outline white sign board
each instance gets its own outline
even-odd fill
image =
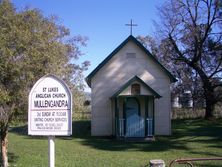
[[[54,136],[68,136],[72,134],[72,96],[70,91],[67,85],[60,79],[53,75],[46,75],[38,80],[33,87],[29,95],[29,100],[28,123],[28,135]]]

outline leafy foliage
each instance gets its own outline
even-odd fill
[[[60,24],[58,18],[54,16],[44,17],[38,9],[25,9],[22,11],[17,11],[13,5],[9,0],[2,0],[0,3],[0,97],[1,95],[0,104],[0,117],[1,139],[3,142],[7,135],[8,123],[12,120],[15,113],[23,113],[27,111],[28,94],[35,81],[46,74],[50,73],[56,75],[65,81],[69,85],[71,89],[76,91],[83,90],[83,77],[82,72],[87,69],[89,62],[83,62],[81,66],[74,63],[79,57],[83,55],[80,50],[82,46],[86,46],[86,42],[87,38],[80,36],[70,37],[70,33],[69,29]]]
[[[0,26],[1,24],[0,33],[0,77],[1,75],[0,81],[1,107],[4,105],[9,105],[14,102],[19,107],[27,101],[27,95],[34,82],[39,78],[48,73],[54,74],[60,77],[68,83],[70,87],[74,88],[76,84],[79,88],[83,89],[83,78],[82,71],[86,70],[89,64],[88,60],[81,65],[74,64],[75,60],[82,56],[80,49],[81,46],[85,46],[86,38],[81,36],[77,36],[70,38],[70,31],[62,25],[58,24],[58,19],[53,16],[49,18],[44,17],[38,9],[26,9],[20,12],[16,12],[16,10],[10,2],[6,1],[2,1],[0,5]]]

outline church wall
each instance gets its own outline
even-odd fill
[[[162,135],[170,135],[170,113],[171,109],[170,96],[170,81],[168,76],[160,69],[158,65],[151,60],[139,47],[132,42],[128,42],[124,47],[95,74],[91,80],[92,96],[92,120],[91,124],[92,130],[92,135],[97,136],[111,135],[114,134],[113,126],[114,107],[112,107],[110,97],[123,85],[130,79],[136,75],[142,79],[145,82],[153,89],[163,97],[158,100],[155,100],[155,134]],[[136,53],[136,55],[130,55],[126,53]]]

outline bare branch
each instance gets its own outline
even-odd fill
[[[184,61],[184,62],[189,64],[190,63],[188,59],[184,56],[183,55],[181,51],[179,49],[175,41],[172,37],[170,33],[169,35],[169,39],[174,48],[176,52],[179,56],[179,59],[183,61]]]
[[[222,69],[218,69],[222,66],[222,55],[219,60],[219,62],[217,66],[213,72],[209,75],[209,78],[211,78],[216,74],[222,71]]]
[[[216,17],[217,8],[215,7],[213,12],[212,19],[211,16],[212,4],[212,0],[210,0],[210,4],[207,3],[208,14],[207,17],[207,27],[206,27],[204,35],[201,41],[201,45],[203,45],[204,41],[205,41],[212,26],[216,18],[215,15]]]
[[[193,17],[193,15],[190,8],[191,8],[190,5],[189,0],[186,0],[186,5],[185,6],[189,14],[191,19],[194,26],[196,27],[197,25],[196,26],[197,16],[198,15],[197,12],[198,14],[197,10],[198,6],[196,6],[200,3],[195,3],[196,1],[194,3],[195,12]]]

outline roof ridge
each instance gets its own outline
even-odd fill
[[[153,61],[160,66],[163,70],[168,76],[170,78],[171,82],[176,82],[177,80],[156,58],[137,40],[133,35],[129,35],[122,43],[107,56],[93,71],[85,78],[86,81],[90,88],[91,86],[91,78],[106,64],[119,50],[123,48],[126,44],[127,43],[131,40],[141,49],[149,56],[150,56]]]

